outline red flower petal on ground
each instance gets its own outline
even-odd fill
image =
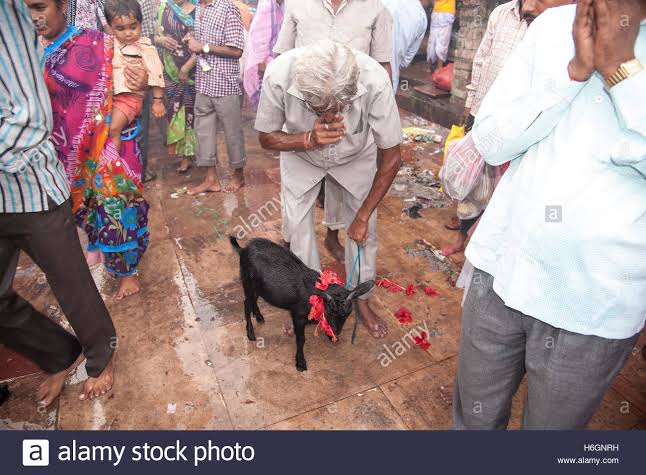
[[[428,286],[424,288],[424,291],[427,295],[432,297],[440,295],[439,294],[439,292],[437,290],[430,286]]]
[[[412,297],[416,292],[415,288],[414,288],[413,284],[409,284],[406,289],[406,294],[408,297]]]
[[[381,278],[376,281],[376,286],[381,287],[388,290],[389,291],[394,293],[399,292],[405,290],[402,286],[395,282],[385,278]]]
[[[415,344],[421,348],[423,350],[427,350],[430,346],[430,342],[428,342],[427,337],[427,333],[423,331],[420,336],[414,336]]]
[[[395,317],[398,318],[399,322],[403,324],[412,323],[413,319],[412,318],[412,314],[408,309],[404,307],[400,307],[394,314]]]

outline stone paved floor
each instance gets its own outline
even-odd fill
[[[454,235],[442,226],[452,213],[450,209],[423,209],[421,219],[411,219],[402,213],[406,191],[401,198],[390,194],[379,208],[379,273],[405,284],[432,285],[440,294],[432,298],[419,291],[411,299],[402,293],[376,292],[376,307],[388,322],[389,334],[383,341],[375,340],[360,326],[356,345],[351,345],[348,325],[338,345],[313,335],[314,327],[308,327],[306,349],[309,371],[300,374],[294,367],[295,338],[286,332],[292,324],[285,312],[260,304],[267,322],[256,326],[257,343],[246,340],[243,322],[243,296],[238,277],[238,260],[225,237],[229,232],[280,239],[280,208],[273,205],[279,197],[279,172],[276,154],[261,150],[252,129],[253,115],[245,111],[245,129],[249,159],[246,175],[249,186],[234,195],[171,196],[177,189],[198,181],[204,172],[194,170],[186,177],[175,174],[176,162],[167,159],[158,135],[154,136],[151,165],[159,177],[145,188],[150,207],[151,244],[141,267],[142,293],[123,302],[114,301],[115,282],[100,269],[93,274],[112,314],[119,336],[116,385],[110,395],[90,403],[76,400],[84,372],[82,367],[70,380],[60,399],[46,411],[38,412],[32,395],[41,377],[34,366],[0,347],[0,380],[9,379],[12,396],[0,409],[0,428],[133,429],[449,429],[452,411],[442,388],[450,388],[454,380],[459,336],[462,291],[452,286],[446,268],[425,256],[410,256],[420,238],[439,248],[449,243]],[[589,425],[593,428],[614,429],[646,428],[646,363],[636,350]],[[42,274],[31,262],[22,258],[15,285],[35,306],[60,320],[60,311]],[[405,164],[438,172],[440,156],[437,145],[412,143],[404,146]],[[431,345],[427,352],[410,345],[409,331],[426,328]],[[413,311],[414,325],[402,327],[392,315],[402,304]],[[525,383],[515,398],[511,428],[519,428]],[[323,227],[319,225],[319,244],[324,265],[341,271],[322,247]],[[458,269],[464,259],[461,254],[452,259],[448,271]],[[406,125],[421,121],[403,112]],[[223,177],[228,173],[226,165],[219,170]],[[221,143],[221,157],[227,156]],[[638,348],[646,342],[643,334]]]

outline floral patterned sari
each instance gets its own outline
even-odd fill
[[[160,3],[157,20],[159,31],[177,41],[178,47],[173,51],[163,48],[161,56],[164,66],[165,95],[168,125],[167,140],[170,155],[189,157],[195,156],[196,146],[196,137],[194,127],[194,106],[196,93],[195,86],[195,70],[190,71],[188,83],[180,82],[179,75],[180,70],[192,56],[191,52],[183,41],[184,37],[194,30],[194,13],[188,14],[173,0],[165,0]]]
[[[77,224],[87,232],[89,243],[88,250],[104,252],[106,270],[120,276],[133,275],[148,244],[147,215],[149,207],[142,194],[141,167],[138,145],[134,139],[141,129],[136,125],[124,131],[121,154],[116,151],[109,136],[109,121],[112,104],[112,38],[94,30],[84,30],[71,25],[65,33],[45,51],[45,79],[51,100],[54,119],[54,130],[52,136],[59,158],[64,164],[72,192],[72,204]]]

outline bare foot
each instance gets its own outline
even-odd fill
[[[382,338],[388,333],[388,327],[374,312],[369,305],[369,301],[367,300],[358,299],[357,301],[360,311],[362,321],[370,333],[375,338]]]
[[[456,217],[458,216],[453,216],[449,221],[449,222],[445,224],[445,227],[450,230],[459,230],[460,228],[460,222],[459,218]]]
[[[48,407],[60,394],[64,386],[65,381],[69,374],[84,360],[84,355],[81,353],[71,366],[59,372],[47,376],[45,380],[40,384],[37,393],[38,407]]]
[[[126,297],[136,294],[140,291],[140,286],[137,275],[133,275],[121,277],[120,282],[119,288],[115,296],[116,300],[121,300]]]
[[[455,254],[464,251],[464,244],[462,243],[454,243],[454,244],[444,247],[441,252],[446,257],[447,257],[453,254]]]
[[[102,252],[98,250],[94,250],[92,251],[88,251],[86,258],[87,263],[89,267],[92,267],[105,262],[104,256]]]
[[[113,354],[112,358],[101,374],[96,378],[90,377],[84,382],[83,387],[79,396],[79,400],[85,400],[87,399],[92,400],[101,396],[108,392],[112,388],[114,381],[114,366],[115,354]]]
[[[197,186],[189,189],[187,193],[189,195],[195,195],[201,193],[215,192],[219,192],[222,190],[219,182],[217,179],[213,180],[208,180],[207,178],[204,182]]]
[[[187,172],[191,167],[192,162],[190,158],[186,157],[185,157],[181,160],[180,164],[177,169],[177,172],[181,174]]]
[[[232,178],[229,184],[225,190],[224,189],[225,193],[235,193],[245,185],[245,181],[243,171],[243,169],[237,169],[234,173]]]
[[[332,255],[336,260],[343,263],[345,260],[345,250],[343,246],[339,243],[338,236],[338,231],[328,229],[326,235],[325,239],[324,244],[326,248]]]

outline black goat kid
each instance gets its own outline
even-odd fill
[[[315,285],[319,277],[319,273],[309,268],[289,250],[269,240],[260,238],[252,239],[245,248],[241,248],[234,237],[230,237],[231,244],[240,256],[240,273],[245,295],[245,313],[247,337],[252,341],[256,340],[251,314],[255,316],[257,322],[262,323],[264,319],[257,305],[257,298],[261,297],[270,304],[279,308],[289,310],[292,318],[297,347],[296,356],[296,369],[304,372],[307,368],[303,350],[305,339],[305,330],[311,306],[309,299],[313,293],[323,297],[326,317],[334,334],[338,337],[346,320],[352,309],[352,300],[368,292],[374,286],[374,281],[363,282],[351,291],[337,284],[332,284],[324,291],[317,289]]]

